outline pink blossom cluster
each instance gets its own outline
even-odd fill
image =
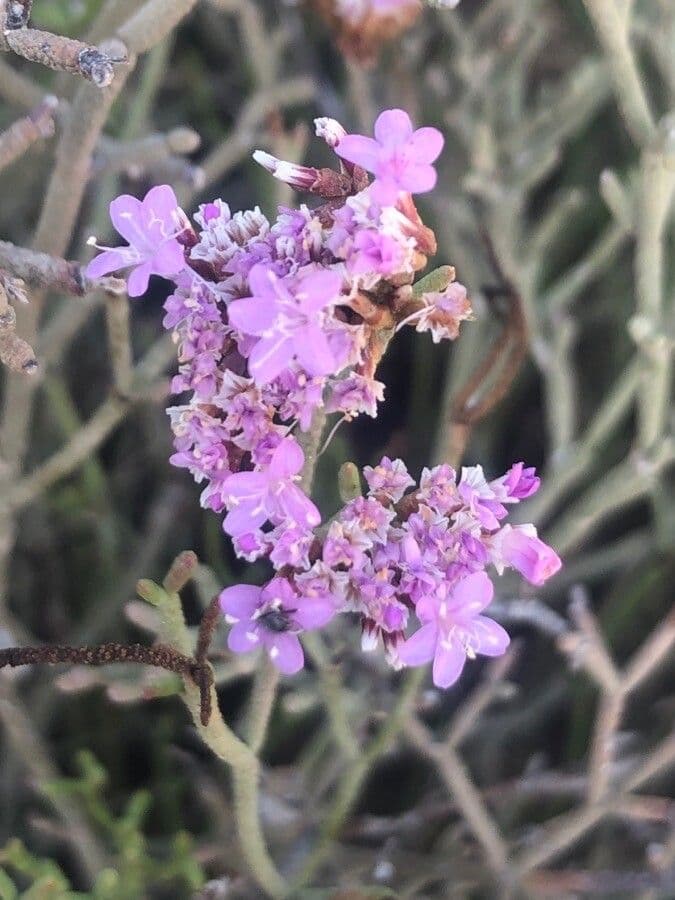
[[[421,291],[413,282],[436,248],[434,233],[422,223],[411,195],[433,189],[443,138],[435,128],[414,129],[405,111],[383,111],[375,124],[374,137],[347,134],[335,119],[316,119],[316,132],[336,154],[336,169],[300,166],[259,151],[253,156],[271,175],[322,199],[317,207],[281,208],[272,222],[257,208],[235,213],[220,199],[200,206],[192,226],[169,186],[154,187],[142,201],[125,195],[111,203],[111,218],[129,246],[107,249],[90,264],[88,272],[98,276],[130,266],[129,294],[142,294],[152,273],[171,278],[177,287],[165,303],[165,326],[174,333],[180,367],[171,387],[183,400],[168,410],[175,442],[172,464],[187,469],[202,486],[201,505],[224,515],[223,526],[239,556],[251,562],[265,556],[278,574],[264,589],[244,586],[226,589],[220,601],[231,621],[230,647],[238,652],[263,644],[282,672],[295,672],[304,662],[298,632],[325,625],[337,612],[359,612],[367,649],[382,639],[392,665],[414,665],[434,658],[434,679],[439,686],[452,683],[468,654],[503,652],[508,640],[499,626],[479,614],[493,594],[484,566],[514,567],[539,584],[560,565],[555,553],[540,542],[532,528],[501,525],[507,506],[529,495],[539,484],[532,471],[516,465],[501,479],[487,483],[479,467],[463,470],[459,483],[447,465],[425,471],[417,491],[402,462],[387,460],[364,472],[370,493],[351,502],[323,529],[319,510],[298,484],[306,461],[300,441],[318,415],[333,414],[348,420],[362,413],[375,416],[385,389],[375,370],[393,333],[407,324],[437,340],[454,338],[472,311],[464,288],[453,280],[453,269],[435,290]],[[403,637],[413,614],[422,626],[410,638]]]
[[[150,273],[173,277],[177,287],[166,303],[165,327],[174,331],[180,365],[172,391],[188,395],[185,402],[169,409],[176,450],[171,462],[188,469],[203,486],[202,505],[224,515],[224,529],[233,539],[237,553],[250,562],[301,536],[306,542],[320,521],[319,511],[296,484],[305,459],[296,434],[309,430],[314,414],[321,411],[351,418],[363,412],[374,417],[385,386],[374,377],[383,348],[383,333],[390,334],[399,322],[430,332],[434,340],[457,337],[460,322],[471,312],[464,287],[453,282],[443,291],[414,296],[412,281],[435,248],[435,237],[419,218],[410,194],[431,190],[436,178],[432,164],[441,151],[443,140],[436,128],[415,129],[403,110],[388,110],[377,119],[374,138],[349,134],[333,119],[316,120],[317,132],[339,156],[339,171],[298,166],[259,152],[254,157],[275,176],[322,197],[325,202],[317,208],[281,209],[273,223],[257,208],[235,213],[221,200],[201,205],[192,228],[169,186],[154,187],[142,201],[124,195],[111,204],[112,222],[130,246],[105,249],[88,267],[99,275],[131,265],[130,294],[146,289]]]
[[[354,613],[360,618],[363,650],[373,650],[381,641],[389,662],[396,668],[433,663],[433,681],[438,687],[447,688],[459,678],[466,661],[478,655],[497,656],[505,652],[510,638],[498,623],[482,614],[493,598],[493,585],[486,571],[489,566],[501,574],[508,566],[536,585],[542,585],[562,565],[554,551],[539,539],[533,526],[503,524],[508,506],[534,494],[540,483],[533,470],[518,463],[499,479],[488,482],[480,465],[462,469],[459,479],[449,464],[423,470],[418,487],[401,461],[383,458],[377,466],[364,469],[369,492],[352,500],[309,542],[286,540],[271,555],[277,574],[264,588],[241,585],[225,589],[220,596],[221,607],[232,627],[228,644],[234,652],[246,652],[264,646],[281,672],[294,673],[304,663],[299,633],[324,626],[338,613]]]

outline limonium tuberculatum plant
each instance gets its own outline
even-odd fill
[[[455,471],[448,463],[425,469],[416,483],[401,460],[385,458],[363,471],[367,494],[356,494],[327,523],[298,482],[306,461],[301,440],[319,416],[335,413],[340,421],[364,414],[375,417],[386,387],[375,377],[378,364],[396,330],[407,326],[430,334],[433,341],[454,340],[472,311],[465,288],[454,280],[454,270],[444,266],[439,276],[415,281],[436,249],[435,235],[421,220],[412,195],[433,190],[444,138],[435,128],[414,128],[406,112],[393,108],[378,116],[372,137],[348,134],[336,120],[316,119],[316,132],[337,155],[338,167],[318,169],[279,160],[259,150],[253,156],[271,175],[320,198],[318,206],[280,209],[272,222],[257,208],[235,213],[221,199],[200,206],[192,226],[169,186],[154,187],[142,201],[124,195],[111,203],[111,220],[129,246],[106,249],[89,264],[91,278],[129,267],[129,295],[142,295],[152,273],[173,279],[177,288],[165,303],[165,326],[174,333],[180,366],[172,388],[182,401],[168,410],[175,441],[174,465],[186,468],[202,486],[201,505],[218,513],[239,557],[251,562],[265,557],[275,573],[264,586],[234,585],[220,593],[220,607],[230,626],[228,645],[236,654],[264,648],[279,671],[290,675],[303,668],[302,632],[324,627],[341,613],[359,617],[364,651],[382,647],[393,668],[432,663],[434,684],[445,689],[458,679],[468,658],[503,655],[510,641],[503,627],[483,613],[492,601],[493,585],[487,572],[514,568],[532,584],[541,585],[561,567],[557,554],[539,539],[534,526],[506,524],[508,507],[534,494],[540,483],[534,471],[519,461],[500,477],[488,480],[479,464]]]

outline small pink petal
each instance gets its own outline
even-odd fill
[[[233,507],[229,512],[225,518],[222,525],[224,531],[232,537],[236,537],[254,531],[265,523],[268,517],[266,510],[261,509],[252,503]]]
[[[335,149],[337,155],[346,160],[360,166],[369,171],[374,171],[381,148],[377,141],[371,138],[360,135],[346,135],[340,141]]]
[[[302,628],[306,630],[310,630],[322,627],[328,623],[334,616],[336,612],[336,608],[334,602],[329,598],[316,598],[300,597],[297,601],[297,607],[293,617]]]
[[[410,163],[400,175],[400,187],[411,193],[422,193],[430,191],[435,187],[437,180],[437,174],[435,170],[431,165],[420,163]]]
[[[265,635],[265,643],[272,662],[282,674],[291,675],[301,670],[304,664],[304,654],[299,639],[295,634],[287,633]]]
[[[146,194],[142,202],[144,209],[149,211],[157,218],[172,229],[175,227],[174,218],[175,214],[178,209],[178,201],[175,193],[172,187],[166,184],[152,187]]]
[[[285,335],[275,335],[270,338],[261,338],[254,347],[248,359],[248,365],[250,373],[257,385],[263,386],[274,380],[290,363],[293,358],[293,344],[291,339]]]
[[[510,637],[501,625],[485,616],[478,616],[467,629],[473,638],[472,645],[475,652],[487,656],[495,657],[503,655],[510,643]]]
[[[224,480],[220,491],[227,497],[239,502],[250,501],[259,497],[267,490],[268,480],[264,474],[259,472],[238,472],[230,475]]]
[[[104,251],[90,261],[86,268],[85,273],[88,278],[96,279],[134,264],[138,261],[138,254],[131,248],[121,248]]]
[[[311,376],[321,376],[335,373],[336,363],[326,333],[319,327],[312,324],[296,329],[293,336],[293,344],[298,361]]]
[[[277,310],[274,304],[261,297],[253,297],[251,298],[234,300],[228,306],[227,312],[230,324],[243,333],[259,336],[268,331],[273,327],[277,317]]]
[[[305,313],[318,312],[339,298],[342,285],[342,279],[336,272],[325,270],[313,273],[304,277],[299,288],[296,292],[296,296]]]
[[[464,650],[460,645],[453,642],[447,647],[443,646],[439,641],[438,649],[434,658],[433,671],[433,681],[436,686],[442,688],[448,688],[457,681],[461,674],[466,661],[466,656]]]
[[[147,290],[150,277],[153,273],[151,262],[146,262],[133,269],[128,278],[127,289],[129,297],[141,297]]]
[[[429,622],[421,627],[398,648],[398,656],[405,665],[416,666],[428,663],[434,656],[438,634],[438,630],[435,622]]]
[[[268,469],[270,478],[277,480],[288,479],[294,476],[301,470],[305,460],[304,452],[296,440],[290,437],[283,439],[275,449],[272,455]]]
[[[185,254],[183,248],[177,241],[172,239],[164,242],[156,251],[152,256],[151,263],[154,273],[164,277],[174,276],[183,270],[186,266]]]
[[[250,620],[258,605],[262,589],[253,585],[236,585],[223,590],[219,596],[219,604],[223,613],[239,620],[246,621]]]
[[[389,176],[384,175],[383,177],[377,177],[370,187],[370,193],[373,200],[381,206],[392,206],[396,204],[401,189],[398,183]]]
[[[463,621],[472,618],[488,606],[492,600],[494,592],[494,586],[485,572],[476,572],[461,580],[452,590],[447,606],[449,618],[458,618]]]
[[[109,208],[110,216],[113,225],[118,232],[130,245],[138,247],[145,247],[147,242],[145,231],[143,227],[143,206],[141,201],[129,194],[123,194],[112,201]]]
[[[406,143],[411,137],[413,133],[413,127],[409,116],[404,110],[398,109],[384,110],[378,117],[375,123],[374,130],[375,137],[378,142],[383,145],[396,145]]]
[[[282,515],[298,525],[307,529],[315,528],[321,523],[321,517],[319,511],[313,502],[295,485],[287,484],[279,493],[277,499]]]
[[[442,151],[444,144],[444,138],[442,134],[438,129],[431,127],[424,127],[416,130],[411,137],[409,141],[409,146],[414,152],[416,162],[430,164],[434,162],[439,156]]]
[[[240,653],[248,652],[260,646],[261,640],[258,632],[252,629],[255,627],[249,622],[242,621],[233,625],[228,635],[228,646],[233,652]]]

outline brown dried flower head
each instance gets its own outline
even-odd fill
[[[335,35],[337,44],[346,55],[364,65],[374,64],[381,49],[384,44],[397,38],[411,27],[421,13],[422,7],[420,0],[308,0],[311,4],[325,20]]]

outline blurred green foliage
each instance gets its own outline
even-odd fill
[[[44,786],[46,793],[57,803],[61,796],[78,801],[110,850],[110,865],[99,874],[90,893],[73,892],[70,882],[56,862],[33,855],[20,840],[12,840],[0,852],[0,900],[86,900],[137,900],[168,886],[167,896],[186,896],[204,884],[204,872],[195,857],[195,843],[184,830],[172,836],[162,857],[154,856],[142,828],[153,803],[150,791],[140,790],[132,793],[119,816],[113,813],[104,794],[109,780],[106,772],[90,751],[80,751],[75,760],[80,774],[72,778],[65,778]]]

